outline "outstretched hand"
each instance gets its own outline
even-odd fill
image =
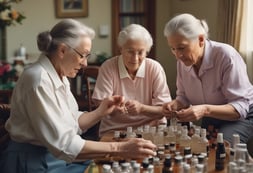
[[[185,109],[181,109],[180,111],[177,111],[177,117],[179,121],[184,122],[195,121],[200,119],[204,116],[206,112],[206,108],[205,105],[194,105],[196,106],[191,106]]]
[[[111,114],[113,110],[117,108],[121,108],[124,103],[124,98],[123,96],[115,95],[116,96],[111,96],[107,98],[104,99],[101,103],[97,109],[100,113],[102,115],[106,115]]]
[[[135,100],[130,100],[125,103],[125,107],[127,112],[128,113],[132,115],[139,114],[141,113],[142,105],[141,103]]]
[[[168,118],[170,118],[177,112],[183,108],[185,107],[179,102],[180,101],[174,100],[173,101],[163,104],[162,109],[162,111],[163,115],[167,117]]]

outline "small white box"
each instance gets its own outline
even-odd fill
[[[107,37],[109,34],[109,26],[107,25],[100,25],[99,28],[99,36],[102,37]]]

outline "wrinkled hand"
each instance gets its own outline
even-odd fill
[[[142,138],[132,138],[128,140],[120,143],[120,147],[119,150],[121,151],[120,155],[125,158],[138,159],[142,159],[151,156],[155,156],[156,154],[156,145],[151,142],[152,141],[145,140]]]
[[[179,110],[181,111],[177,111],[177,117],[180,122],[184,122],[195,121],[200,119],[204,116],[206,111],[206,107],[203,105],[198,105],[194,106],[189,106],[191,107],[184,109]]]
[[[168,103],[163,104],[162,108],[162,112],[165,117],[166,115],[166,118],[171,118],[174,113],[179,109],[178,106],[178,104],[176,100],[174,100]]]
[[[120,109],[124,103],[124,98],[123,96],[115,95],[116,96],[111,96],[107,98],[104,99],[101,103],[97,109],[97,111],[99,111],[101,115],[107,115],[112,113],[114,109]]]
[[[130,114],[130,115],[134,115],[142,113],[141,112],[141,110],[143,105],[139,102],[135,100],[130,100],[125,103],[126,112]]]
[[[121,102],[123,103],[119,106],[114,107],[114,109],[111,114],[111,115],[115,115],[124,114],[128,113],[126,107],[125,106],[125,102]]]
[[[115,107],[112,113],[113,115],[116,114],[116,115],[119,114],[125,114],[127,112],[124,102],[122,105]]]

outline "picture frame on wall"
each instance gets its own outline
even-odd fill
[[[56,13],[56,17],[59,18],[68,18],[83,17],[87,17],[88,15],[88,0],[55,0]]]

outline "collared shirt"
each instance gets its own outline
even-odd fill
[[[70,85],[68,79],[65,77],[61,80],[52,64],[46,56],[41,55],[38,61],[26,68],[22,75],[19,79],[13,93],[11,105],[11,114],[9,119],[6,124],[6,128],[10,134],[12,140],[19,142],[32,144],[46,147],[54,156],[67,161],[72,161],[78,154],[84,146],[85,142],[78,134],[81,130],[78,123],[78,119],[81,114],[78,110],[78,106],[70,90]]]
[[[233,47],[229,45],[208,40],[206,40],[205,45],[204,55],[200,69],[198,74],[196,74],[192,66],[186,66],[180,61],[177,62],[177,95],[176,99],[180,101],[185,105],[211,104],[215,105],[230,104],[236,109],[241,116],[241,118],[245,118],[249,110],[249,105],[253,103],[253,87],[249,80],[247,73],[246,66],[243,59],[237,51]]]
[[[93,99],[102,100],[109,96],[116,95],[120,95],[124,96],[126,101],[129,100],[136,100],[143,104],[148,105],[162,105],[163,103],[171,101],[170,91],[167,84],[166,79],[165,73],[161,65],[156,61],[149,58],[145,58],[139,68],[137,72],[136,76],[134,80],[130,77],[124,65],[122,56],[118,56],[110,59],[103,63],[100,69],[93,95]],[[122,114],[118,114],[116,115],[109,115],[102,120],[100,126],[100,135],[110,130],[125,129],[129,126],[136,127],[142,125],[147,124],[154,120],[154,118],[143,115],[134,115],[134,116]]]

